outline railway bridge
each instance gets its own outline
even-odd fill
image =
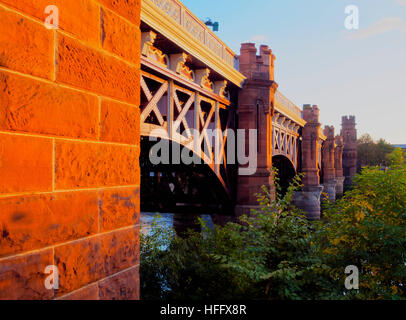
[[[56,1],[50,10],[46,0],[0,0],[0,299],[139,299],[140,207],[158,211],[192,210],[240,215],[257,206],[255,195],[264,185],[274,192],[272,166],[278,169],[283,188],[296,173],[304,172],[303,189],[295,195],[295,203],[307,213],[310,219],[320,219],[320,196],[323,189],[332,201],[343,192],[343,184],[350,183],[356,168],[356,133],[354,117],[343,117],[342,133],[336,136],[333,126],[320,127],[318,106],[312,105],[297,106],[282,94],[275,78],[276,57],[268,46],[243,43],[237,55],[199,19],[178,0],[104,0]]]
[[[344,182],[342,162],[344,144],[340,137],[335,135],[333,127],[326,126],[323,131],[319,122],[319,110],[317,106],[304,105],[303,110],[298,107],[279,91],[275,75],[276,58],[268,46],[262,45],[258,50],[253,43],[242,44],[240,54],[236,54],[200,20],[177,0],[154,1],[144,0],[141,12],[141,146],[141,171],[142,177],[141,206],[153,210],[153,203],[167,212],[169,207],[175,211],[180,206],[186,210],[212,210],[221,209],[238,214],[247,213],[257,204],[255,195],[264,184],[273,190],[272,166],[278,169],[281,185],[285,189],[296,173],[305,172],[303,193],[297,195],[297,205],[307,211],[310,218],[318,219],[320,215],[320,196],[323,189],[334,202],[337,193],[342,195]],[[166,149],[167,157],[170,161],[161,165],[151,165],[149,158],[153,144],[163,139],[177,146]],[[202,163],[205,169],[195,165],[188,168],[178,164],[174,166],[173,148],[187,148],[196,162]],[[236,157],[240,141],[235,140],[242,140],[242,148],[246,153],[252,151],[256,156],[256,160],[242,164]],[[198,172],[201,178],[191,178]],[[345,129],[349,128],[345,121]]]

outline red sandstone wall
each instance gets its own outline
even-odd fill
[[[10,0],[0,0],[0,299],[139,299],[139,191],[140,187],[139,156],[139,137],[140,0]],[[57,265],[60,274],[59,290],[46,290],[44,269],[48,265]],[[50,3],[59,7],[59,30],[48,30],[43,23],[46,16],[44,10]]]
[[[239,116],[238,125],[240,129],[258,129],[258,135],[257,166],[256,171],[253,175],[245,176],[240,175],[238,178],[237,191],[237,202],[236,215],[245,214],[249,214],[251,209],[258,205],[256,194],[261,192],[261,187],[265,185],[269,188],[271,193],[274,193],[272,166],[272,115],[277,85],[274,79],[274,66],[275,58],[268,46],[261,45],[257,56],[257,50],[255,44],[251,43],[247,43],[241,45],[241,53],[239,58],[240,66],[240,71],[248,78],[245,82],[243,90],[239,92],[238,113]],[[246,150],[248,150],[249,140],[247,130],[246,135]]]

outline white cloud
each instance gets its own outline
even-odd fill
[[[371,37],[377,35],[395,31],[399,31],[406,35],[406,21],[400,18],[394,17],[388,17],[380,20],[374,24],[369,27],[365,28],[360,28],[359,30],[355,31],[346,32],[347,38],[352,39],[362,39]],[[406,3],[406,0],[396,0],[401,1]]]
[[[406,5],[406,0],[395,0],[397,4],[398,3],[400,5]]]

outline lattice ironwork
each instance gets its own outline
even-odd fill
[[[232,124],[233,114],[232,107],[224,105],[219,101],[204,96],[200,93],[174,83],[171,79],[167,80],[146,72],[141,71],[141,136],[153,136],[170,140],[193,151],[206,164],[211,168],[227,191],[231,192],[229,186],[229,175],[227,167],[227,130]]]
[[[300,126],[291,120],[280,114],[276,112],[272,119],[272,155],[275,156],[280,155],[284,156],[290,160],[296,170],[297,170],[298,160],[298,146],[299,132]]]

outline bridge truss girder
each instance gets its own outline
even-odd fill
[[[224,99],[217,100],[208,97],[197,91],[182,85],[170,78],[159,77],[146,71],[141,71],[141,90],[144,101],[141,101],[141,135],[147,137],[151,136],[175,142],[181,146],[187,148],[200,158],[202,162],[211,168],[227,192],[231,196],[230,178],[227,163],[227,129],[232,128],[234,124],[234,112],[233,108],[222,103]]]
[[[294,167],[297,172],[298,166],[298,159],[299,141],[300,131],[301,126],[277,111],[276,110],[272,118],[272,156],[276,156],[280,155],[288,158]]]

